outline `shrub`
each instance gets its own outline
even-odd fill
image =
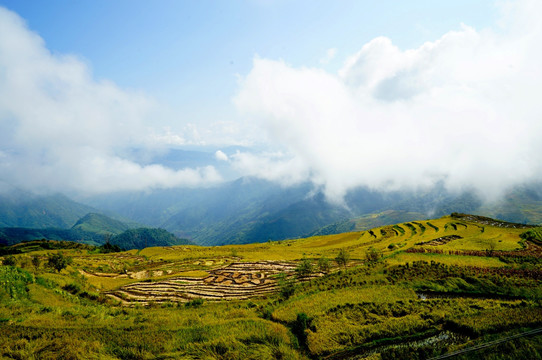
[[[61,253],[57,253],[55,254],[50,254],[48,257],[48,266],[54,269],[58,272],[67,267],[71,261],[71,258],[65,256]]]
[[[31,259],[32,265],[37,269],[38,269],[41,263],[41,261],[39,257],[40,256],[34,255],[33,255]]]
[[[295,270],[296,271],[298,276],[300,277],[304,277],[310,275],[313,271],[313,266],[309,259],[305,258],[303,258],[301,262],[298,265]]]
[[[98,248],[101,254],[102,253],[110,253],[126,251],[124,249],[117,245],[114,245],[110,243],[107,241],[107,242]]]
[[[370,247],[366,252],[366,258],[368,262],[372,263],[376,262],[382,257],[382,253],[381,251],[374,248],[375,247]]]
[[[307,336],[306,331],[310,327],[312,319],[308,317],[306,313],[298,313],[295,321],[292,326],[292,332],[297,338],[299,343],[302,347],[306,347],[307,340]]]
[[[81,289],[79,285],[75,283],[70,283],[72,284],[66,284],[66,285],[62,287],[62,289],[72,294],[76,295],[80,293],[81,291]]]
[[[340,249],[338,254],[335,258],[335,260],[339,266],[342,266],[346,268],[346,266],[350,258],[350,254],[343,248],[344,249]]]
[[[204,300],[200,298],[195,299],[191,300],[186,303],[185,302],[185,307],[192,307],[196,308],[202,306],[204,302]]]
[[[13,255],[9,255],[5,257],[4,258],[2,264],[8,266],[16,266],[17,262],[15,257]]]
[[[6,295],[12,299],[20,299],[28,297],[28,289],[27,285],[33,283],[34,279],[32,275],[26,271],[19,268],[14,267],[10,266],[4,266],[0,268],[0,298]]]
[[[291,297],[295,292],[295,283],[293,279],[291,278],[287,278],[286,274],[285,273],[281,273],[279,274],[278,283],[281,297],[285,299],[287,299]]]
[[[329,271],[330,267],[330,260],[325,257],[323,257],[318,260],[318,267],[320,271],[326,273]]]

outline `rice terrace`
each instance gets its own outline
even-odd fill
[[[312,359],[413,359],[442,358],[448,354],[458,359],[497,359],[512,354],[517,358],[539,358],[541,353],[542,302],[542,235],[541,228],[456,213],[442,218],[414,221],[363,231],[255,244],[208,247],[189,245],[158,247],[107,253],[88,245],[67,242],[39,241],[24,242],[4,248],[1,268],[0,349],[3,358],[25,359],[82,358],[109,359]],[[59,271],[49,265],[54,254],[70,260]]]

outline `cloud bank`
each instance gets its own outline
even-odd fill
[[[34,190],[48,191],[105,192],[119,190],[136,190],[180,186],[196,186],[220,182],[220,176],[213,167],[174,171],[159,165],[142,166],[123,156],[127,149],[156,146],[156,141],[165,137],[174,142],[184,141],[170,133],[162,134],[157,130],[161,127],[152,121],[157,107],[153,100],[142,94],[121,89],[111,82],[94,80],[87,64],[77,57],[53,54],[47,49],[42,38],[29,30],[21,18],[13,12],[0,7],[0,180]]]
[[[255,57],[250,73],[241,79],[239,91],[234,101],[239,110],[265,130],[269,140],[287,150],[283,156],[238,154],[232,157],[233,164],[245,173],[289,184],[293,182],[310,181],[323,188],[328,197],[338,201],[351,189],[361,186],[384,190],[430,186],[441,180],[450,190],[475,189],[488,198],[494,197],[510,187],[528,181],[539,180],[542,173],[542,108],[539,97],[542,91],[542,21],[539,15],[542,11],[542,3],[535,1],[520,1],[501,4],[502,19],[498,27],[479,31],[465,25],[415,49],[400,50],[386,37],[375,38],[346,60],[341,70],[336,75],[317,68],[292,67],[283,61]]]

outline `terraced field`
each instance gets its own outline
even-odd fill
[[[253,262],[233,263],[228,266],[208,271],[209,275],[203,278],[187,277],[174,277],[164,281],[146,282],[133,283],[107,293],[108,296],[124,304],[147,304],[151,302],[163,302],[167,301],[178,302],[186,302],[194,299],[215,300],[243,300],[255,297],[261,297],[275,293],[277,288],[277,274],[284,273],[287,278],[294,278],[296,264],[272,261],[263,261],[261,262]],[[300,280],[305,281],[324,274],[315,273]]]
[[[505,265],[500,259],[504,256],[541,256],[542,249],[538,244],[522,242],[519,236],[528,226],[502,222],[477,216],[456,214],[456,215],[428,221],[416,221],[378,228],[367,231],[315,237],[303,239],[252,245],[208,248],[184,246],[180,247],[152,248],[107,256],[103,260],[109,269],[117,269],[117,272],[80,271],[91,283],[100,284],[108,297],[125,305],[171,302],[187,302],[195,299],[214,300],[238,300],[269,296],[278,292],[277,276],[282,273],[292,281],[300,282],[325,275],[315,271],[304,279],[296,276],[295,270],[300,261],[300,254],[304,254],[315,265],[321,257],[333,259],[341,248],[350,254],[349,267],[365,263],[368,249],[375,249],[392,264],[425,259],[434,261],[434,256],[441,256],[441,262],[467,265],[471,256],[483,257],[482,263],[490,267],[500,267]],[[336,271],[340,268],[332,263],[330,271]],[[124,271],[119,271],[120,263],[124,264]],[[260,261],[249,261],[255,258]],[[104,286],[108,282],[112,285]]]

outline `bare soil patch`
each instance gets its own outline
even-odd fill
[[[278,287],[276,276],[280,273],[284,273],[289,277],[295,276],[296,265],[292,263],[275,261],[262,261],[258,262],[245,262],[233,263],[228,266],[208,271],[209,275],[203,278],[181,277],[174,277],[166,280],[153,282],[141,282],[125,285],[116,290],[105,293],[110,297],[120,301],[124,304],[141,304],[145,305],[151,302],[186,302],[194,299],[217,300],[240,300],[269,295],[276,292]],[[314,274],[312,277],[321,276],[321,274]],[[308,277],[301,280],[307,280],[312,278]]]
[[[464,238],[463,237],[458,235],[448,235],[450,236],[445,236],[430,240],[431,241],[422,242],[414,244],[417,245],[426,245],[435,246],[444,245],[448,243],[453,240],[460,239]]]

